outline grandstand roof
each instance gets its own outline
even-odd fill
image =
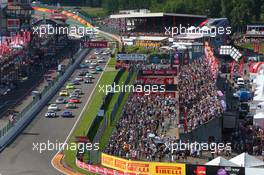
[[[125,18],[140,18],[155,17],[159,17],[170,16],[181,17],[198,18],[206,18],[206,16],[202,15],[183,14],[173,13],[164,13],[160,12],[162,13],[137,13],[121,14],[116,14],[110,15],[110,18],[114,19]]]
[[[168,39],[168,37],[164,37],[152,36],[140,36],[136,38],[136,40],[140,40],[151,41],[163,41],[167,39]]]

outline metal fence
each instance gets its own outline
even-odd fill
[[[0,138],[6,135],[11,128],[12,130],[12,128],[16,123],[20,121],[27,112],[32,109],[32,107],[42,98],[33,98],[33,101],[28,105],[19,113],[15,116],[15,122],[10,122],[5,126],[1,129],[0,130]],[[53,85],[60,79],[63,74],[63,73],[59,74],[58,75],[58,76],[46,86],[44,88],[40,93],[41,96],[44,96]],[[81,53],[80,50],[72,57],[78,57],[80,54]],[[68,68],[71,64],[70,62],[65,68],[64,70],[68,69]]]

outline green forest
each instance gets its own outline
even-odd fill
[[[71,1],[67,0],[55,0],[57,1],[42,0],[42,2],[50,4],[60,3],[60,5],[83,6],[96,7],[100,7],[104,9],[108,14],[118,12],[119,10],[132,9],[136,9],[145,8],[149,9],[153,12],[160,12],[185,13],[193,14],[206,15],[209,17],[227,17],[230,21],[232,26],[237,27],[241,27],[249,23],[260,23],[264,21],[264,0],[78,0]]]

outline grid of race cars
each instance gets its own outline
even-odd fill
[[[49,118],[64,117],[74,117],[73,110],[78,109],[78,104],[83,102],[82,100],[83,94],[85,90],[85,87],[88,86],[94,82],[93,79],[95,78],[96,74],[100,74],[103,70],[103,68],[105,65],[110,55],[111,51],[109,48],[105,48],[107,49],[97,49],[93,50],[91,54],[86,58],[85,58],[79,66],[77,76],[71,77],[64,86],[58,93],[56,99],[51,102],[48,106],[48,110],[45,114],[45,117]]]

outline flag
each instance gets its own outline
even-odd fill
[[[233,76],[234,70],[236,62],[234,59],[230,64],[230,74],[232,78]]]
[[[239,75],[242,77],[244,74],[244,58],[242,58],[241,62],[240,60],[239,71]]]
[[[250,70],[251,73],[254,63],[254,60],[251,60],[248,65],[248,69]]]

